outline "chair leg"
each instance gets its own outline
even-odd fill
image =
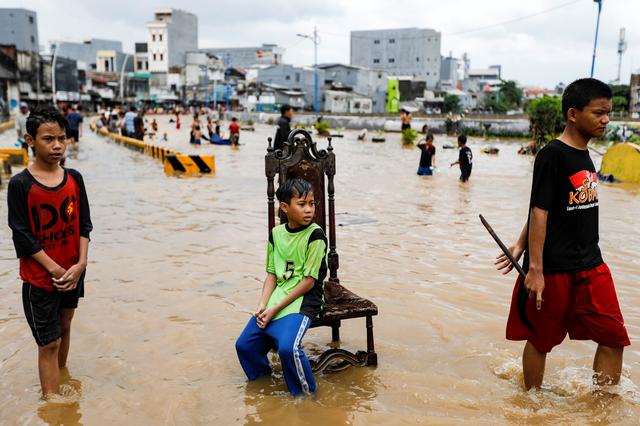
[[[375,353],[372,316],[366,316],[367,342],[367,366],[377,366],[377,354]]]
[[[332,331],[332,343],[336,343],[340,341],[340,329],[339,331],[341,324],[339,320],[338,322],[331,325]]]

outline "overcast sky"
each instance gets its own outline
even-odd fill
[[[509,0],[386,0],[189,0],[161,2],[146,0],[18,0],[1,0],[2,7],[24,7],[38,12],[40,45],[47,45],[51,39],[78,41],[92,37],[121,40],[126,51],[133,51],[134,42],[147,40],[146,22],[153,20],[154,7],[176,7],[195,13],[198,17],[200,47],[255,46],[264,43],[276,43],[286,48],[284,62],[300,65],[313,64],[313,46],[312,41],[296,37],[296,33],[311,33],[316,24],[320,35],[319,62],[349,62],[349,30],[415,27],[432,28],[442,33],[442,53],[460,57],[464,51],[470,55],[472,69],[501,63],[504,79],[516,79],[520,84],[553,87],[560,81],[565,82],[589,75],[595,30],[597,5],[591,0],[543,0],[531,1]],[[622,81],[628,84],[631,71],[640,69],[640,0],[604,0],[595,76],[607,82],[616,78],[618,61],[617,46],[620,27],[626,27],[628,47],[622,62]],[[519,18],[535,14],[539,15],[514,21]]]

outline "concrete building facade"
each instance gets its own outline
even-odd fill
[[[149,71],[148,48],[147,43],[135,43],[134,64],[134,71],[137,73],[146,73]]]
[[[38,53],[39,49],[37,14],[36,12],[20,8],[0,8],[0,43],[10,45],[15,45],[17,50]]]
[[[630,96],[629,111],[633,118],[640,118],[640,73],[636,73],[631,75],[630,84]]]
[[[428,87],[435,87],[440,78],[441,60],[441,34],[433,29],[406,28],[402,29],[351,31],[350,60],[351,65],[384,70],[390,75],[403,76],[409,76],[426,81]]]
[[[119,51],[111,50],[98,50],[96,57],[96,71],[103,73],[122,73],[124,65],[124,72],[130,72],[134,70],[134,60],[132,56]]]
[[[97,53],[101,50],[110,50],[120,52],[123,50],[122,42],[118,41],[98,39],[91,39],[80,43],[64,41],[52,41],[50,45],[52,53],[57,50],[57,56],[75,60],[80,68],[91,70],[96,70],[97,64]]]
[[[245,68],[257,65],[274,65],[281,64],[284,52],[284,49],[274,44],[263,44],[262,46],[254,47],[220,48],[212,48],[200,49],[204,52],[215,55],[228,62],[229,66]]]
[[[297,67],[287,64],[278,64],[258,70],[257,82],[263,84],[267,84],[300,91],[305,93],[305,104],[308,106],[314,106],[314,72],[313,68],[305,67]],[[319,109],[323,109],[323,95],[325,83],[325,71],[318,68],[318,103]]]
[[[198,24],[196,15],[179,9],[161,8],[155,10],[154,21],[147,23],[148,33],[148,51],[149,71],[155,73],[169,73],[173,67],[180,67],[184,65],[186,52],[197,50],[198,46]]]
[[[325,70],[325,80],[327,84],[332,83],[334,86],[338,83],[346,87],[351,88],[354,92],[367,96],[371,101],[371,108],[372,112],[380,113],[385,112],[387,88],[387,73],[383,70],[379,70],[336,63],[331,64],[320,64],[319,68]]]

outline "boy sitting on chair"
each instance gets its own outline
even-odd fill
[[[250,381],[272,372],[266,354],[274,347],[279,355],[286,384],[293,396],[315,392],[316,386],[309,361],[299,346],[313,319],[319,318],[324,302],[324,280],[327,270],[327,240],[321,227],[313,222],[315,207],[313,188],[309,182],[296,178],[284,182],[276,192],[281,211],[287,215],[288,222],[270,230],[267,252],[266,276],[258,309],[248,323],[235,344],[240,363]]]

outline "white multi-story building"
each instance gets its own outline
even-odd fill
[[[441,34],[433,29],[406,28],[402,29],[351,31],[351,37],[350,56],[352,65],[368,68],[385,70],[389,75],[406,76],[426,81],[428,87],[435,87],[440,78],[441,56]]]
[[[168,74],[173,67],[184,67],[186,52],[198,50],[198,24],[196,15],[179,9],[161,8],[155,10],[155,20],[146,24],[150,34],[147,45],[148,53],[149,72]]]
[[[134,66],[134,71],[137,73],[149,73],[149,65],[148,50],[147,43],[135,43]]]

